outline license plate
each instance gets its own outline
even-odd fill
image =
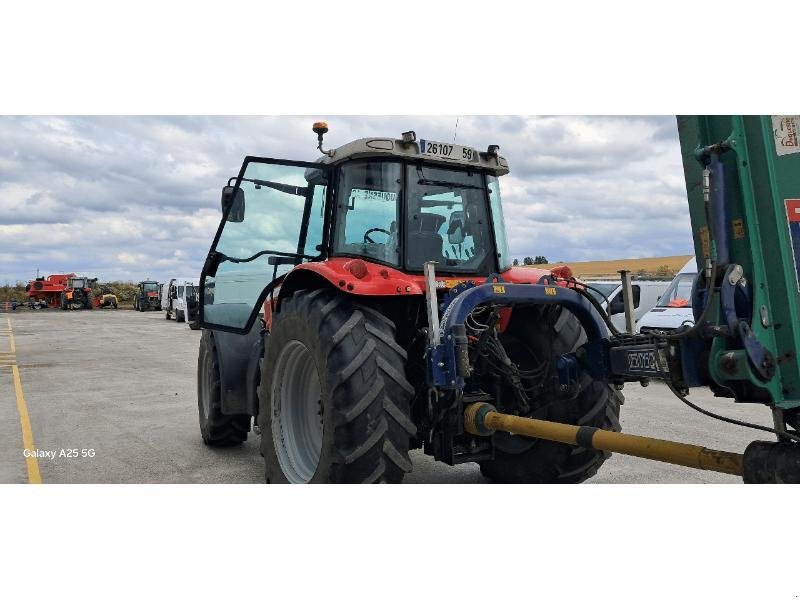
[[[425,156],[455,160],[464,160],[471,161],[477,155],[477,151],[471,148],[458,145],[438,142],[420,139],[420,151]]]

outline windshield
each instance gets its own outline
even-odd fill
[[[609,298],[611,293],[615,291],[620,285],[619,283],[598,283],[589,281],[585,284],[592,287],[586,290],[599,302],[604,302]]]
[[[158,292],[158,283],[145,283],[143,286],[144,291],[147,292]]]
[[[78,288],[82,288],[86,287],[84,279],[73,279],[72,282],[72,287],[77,289]]]
[[[691,292],[696,273],[683,273],[676,276],[675,278],[660,298],[657,304],[658,307],[691,308]]]

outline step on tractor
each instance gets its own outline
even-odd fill
[[[68,277],[65,283],[64,288],[60,296],[60,308],[63,310],[71,310],[84,309],[91,310],[94,306],[92,289],[97,280],[85,277],[73,277]]]
[[[796,357],[800,332],[800,202],[800,117],[679,117],[678,124],[697,260],[701,267],[692,290],[693,323],[672,331],[633,332],[634,302],[630,277],[622,275],[626,332],[616,328],[588,284],[574,279],[568,267],[549,270],[511,266],[498,183],[510,168],[495,144],[485,150],[421,139],[410,131],[397,138],[362,138],[332,150],[323,150],[324,122],[313,125],[322,155],[316,163],[246,156],[239,174],[223,188],[221,221],[203,268],[200,286],[201,337],[198,360],[198,406],[201,437],[210,446],[237,446],[252,432],[259,434],[267,482],[398,482],[413,468],[409,453],[416,448],[449,465],[474,461],[488,479],[499,482],[581,482],[594,475],[612,452],[742,476],[746,482],[800,481],[800,371]],[[663,380],[681,401],[711,417],[760,430],[777,441],[755,441],[741,454],[621,433],[619,417],[625,383],[645,384]],[[741,422],[701,409],[687,399],[690,388],[708,386],[717,395],[772,408],[774,428]]]
[[[158,282],[149,280],[138,282],[133,302],[134,310],[142,312],[152,310],[161,311],[160,286]]]

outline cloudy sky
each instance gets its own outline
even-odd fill
[[[310,126],[317,117],[173,117],[0,117],[0,283],[31,279],[34,275],[73,271],[107,280],[134,280],[198,274],[219,221],[220,188],[237,171],[245,154],[308,160],[317,159],[316,140]],[[692,248],[675,117],[580,117],[462,116],[458,118],[457,143],[482,149],[497,143],[511,166],[511,174],[500,180],[512,255],[520,258],[542,254],[554,262],[690,254]],[[412,128],[421,137],[445,141],[453,140],[456,117],[395,116],[391,117],[330,117],[326,146],[335,147],[358,137],[395,136]]]

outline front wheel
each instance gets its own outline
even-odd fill
[[[181,323],[185,322],[185,318],[184,311],[178,310],[176,310],[176,319],[175,317],[176,322]]]
[[[266,464],[266,480],[270,483],[347,483],[400,482],[412,465],[408,456],[409,440],[417,431],[409,416],[413,389],[404,374],[406,352],[396,343],[394,324],[378,311],[356,303],[336,292],[326,290],[300,291],[282,300],[279,312],[275,313],[262,367],[259,391],[260,407],[258,420],[262,429],[261,448]]]
[[[202,439],[206,445],[222,447],[239,445],[247,439],[251,420],[249,415],[224,415],[221,410],[221,394],[219,361],[216,346],[211,331],[204,331],[201,337],[198,359],[197,386],[199,422]]]

